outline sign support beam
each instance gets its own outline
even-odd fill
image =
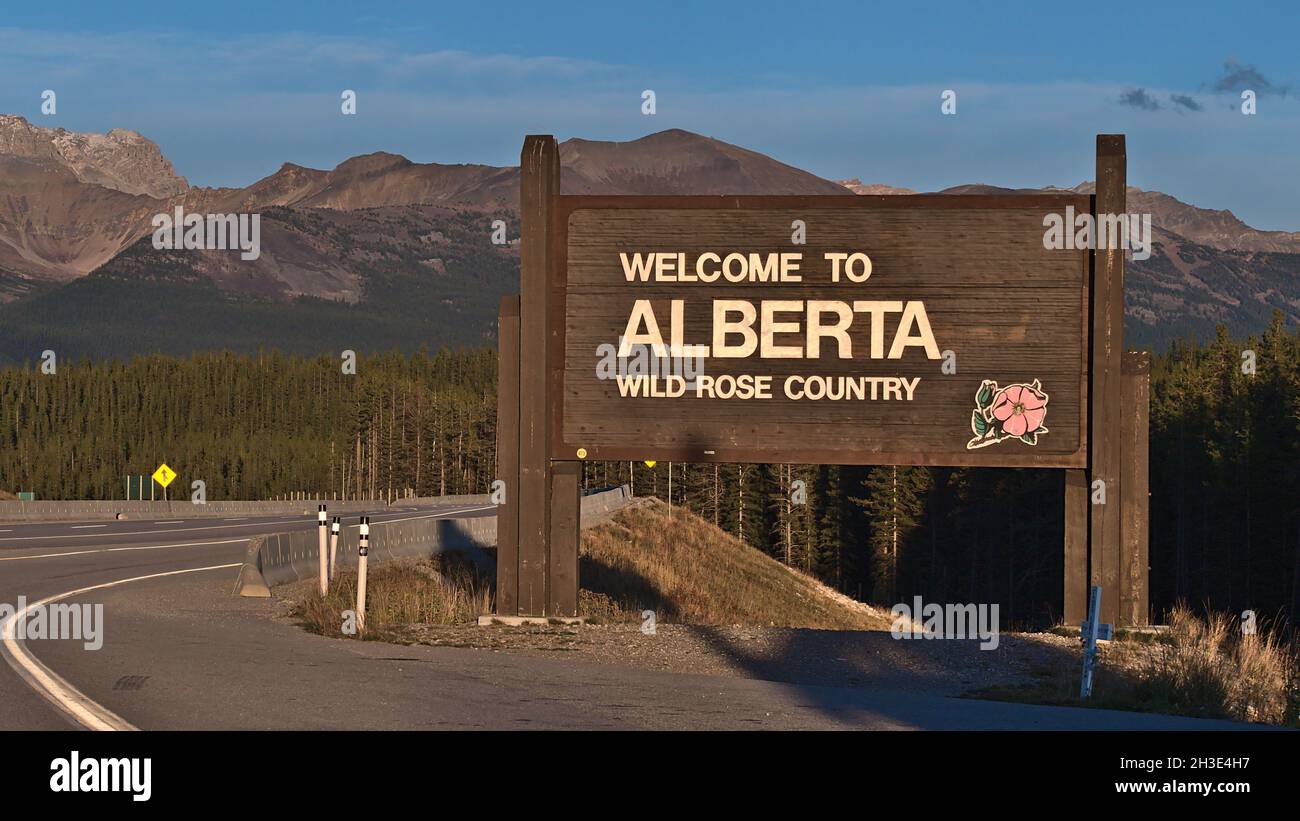
[[[1123,353],[1124,297],[1124,250],[1116,237],[1100,235],[1109,217],[1126,214],[1126,147],[1124,135],[1097,135],[1096,152],[1095,239],[1092,310],[1090,411],[1089,536],[1091,585],[1112,591],[1119,590],[1122,509],[1121,374]],[[1103,600],[1098,620],[1109,623],[1117,622],[1119,597],[1112,595]]]
[[[505,499],[497,508],[497,581],[495,607],[497,615],[518,615],[519,569],[519,505],[520,483],[519,465],[520,371],[520,299],[518,295],[508,295],[501,299],[498,326],[498,345],[497,466],[496,477],[505,484]]]
[[[1149,619],[1149,473],[1148,461],[1150,353],[1129,351],[1124,354],[1122,368],[1122,388],[1123,418],[1120,428],[1124,457],[1121,475],[1122,505],[1122,564],[1119,582],[1119,614],[1115,624],[1126,627],[1145,626]]]
[[[557,461],[553,463],[550,520],[550,560],[548,564],[547,595],[547,615],[573,618],[578,615],[578,558],[580,531],[580,504],[582,463],[578,461]]]
[[[1088,596],[1088,518],[1089,512],[1087,471],[1078,469],[1067,469],[1064,473],[1064,568],[1063,623],[1069,625],[1081,622],[1085,619]]]
[[[551,135],[528,135],[521,153],[520,205],[521,209],[520,270],[521,282],[520,339],[528,342],[520,345],[519,368],[519,480],[516,494],[519,506],[518,579],[518,609],[520,615],[548,615],[546,586],[550,556],[550,533],[552,472],[549,453],[550,409],[548,349],[552,344],[550,270],[553,257],[552,215],[560,188],[560,167],[558,145]]]

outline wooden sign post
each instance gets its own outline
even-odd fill
[[[1098,136],[1098,194],[843,196],[561,196],[558,146],[550,136],[528,136],[521,157],[521,300],[502,304],[498,471],[508,489],[499,529],[498,614],[569,616],[577,614],[580,464],[585,460],[1026,467],[1065,469],[1065,613],[1082,616],[1089,564],[1094,584],[1121,591],[1121,438],[1123,249],[1075,244],[1076,222],[1124,212],[1124,137]],[[1139,584],[1134,564],[1126,573],[1130,586]],[[1102,619],[1114,622],[1117,596]],[[1101,484],[1106,504],[1093,503]]]
[[[1064,471],[1064,505],[1063,622],[1068,625],[1082,621],[1085,617],[1088,602],[1089,554],[1089,490],[1087,470],[1071,469]]]
[[[497,505],[497,581],[495,603],[497,615],[519,615],[519,506],[520,476],[519,468],[520,418],[519,370],[520,356],[520,299],[518,295],[502,297],[499,311],[498,332],[497,461],[497,477],[504,485],[504,497]]]
[[[551,408],[548,351],[555,343],[551,304],[559,297],[552,289],[554,247],[552,221],[559,190],[559,152],[553,136],[529,136],[521,153],[521,297],[505,297],[499,317],[498,476],[505,484],[505,498],[498,510],[497,615],[572,617],[577,615],[577,575],[581,462],[552,460],[548,438]]]
[[[1122,491],[1121,486],[1121,371],[1123,355],[1124,292],[1124,250],[1119,248],[1099,247],[1094,253],[1091,429],[1095,434],[1091,439],[1090,480],[1090,565],[1091,585],[1112,591],[1119,590]],[[1124,214],[1126,206],[1126,149],[1123,135],[1097,135],[1095,215]],[[1104,599],[1099,617],[1102,622],[1116,623],[1118,614],[1117,596],[1111,595]]]
[[[1121,446],[1123,457],[1121,471],[1122,511],[1119,587],[1119,608],[1116,624],[1127,627],[1147,625],[1149,618],[1149,406],[1150,353],[1129,351],[1124,354],[1121,369]]]
[[[1101,621],[1122,626],[1140,626],[1148,623],[1148,449],[1149,355],[1125,351],[1123,341],[1124,309],[1124,249],[1100,242],[1093,256],[1091,378],[1089,424],[1091,449],[1088,471],[1066,471],[1063,621],[1071,625],[1084,619],[1090,585],[1120,592],[1101,601]],[[1092,212],[1098,226],[1103,216],[1126,214],[1126,147],[1124,135],[1097,135],[1096,188]]]

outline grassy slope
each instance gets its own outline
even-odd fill
[[[733,624],[834,629],[888,629],[891,620],[886,612],[858,603],[756,550],[690,512],[675,507],[670,518],[666,504],[646,498],[603,525],[584,531],[581,552],[582,609],[587,616],[611,619],[638,619],[642,609],[655,610],[657,621],[723,625]]]
[[[846,598],[804,574],[794,571],[690,513],[676,508],[669,518],[667,507],[656,499],[642,499],[603,525],[584,531],[581,552],[581,613],[593,621],[640,621],[642,610],[654,610],[658,622],[860,630],[889,629],[889,613]],[[494,581],[449,553],[421,563],[405,562],[377,565],[369,572],[366,637],[399,640],[409,624],[466,624],[493,610]],[[296,601],[295,612],[308,630],[337,636],[343,613],[355,602],[356,572],[344,569],[322,599],[312,582],[299,583],[289,594]]]

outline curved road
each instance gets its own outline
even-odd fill
[[[275,600],[238,598],[230,593],[249,538],[255,534],[316,527],[314,515],[0,524],[0,603],[17,605],[22,595],[30,605],[48,598],[103,605],[103,648],[88,651],[79,640],[34,640],[0,643],[7,664],[0,665],[0,729],[430,729],[434,728],[681,729],[1239,729],[1241,724],[1098,710],[1032,706],[953,698],[900,686],[868,688],[807,685],[731,677],[675,674],[619,665],[448,647],[410,647],[334,639],[308,634],[275,618]],[[401,507],[370,513],[373,521],[416,516],[492,516],[491,506]]]
[[[102,649],[88,650],[80,640],[34,640],[15,642],[9,629],[0,633],[6,639],[0,647],[8,665],[0,665],[0,729],[67,729],[74,725],[106,730],[95,723],[95,706],[102,703],[111,717],[122,699],[104,695],[91,696],[88,714],[74,705],[52,703],[44,693],[64,687],[78,692],[87,679],[94,691],[96,681],[124,651],[146,649],[153,660],[150,669],[166,666],[173,642],[184,644],[185,636],[172,633],[168,610],[140,611],[129,604],[165,591],[181,591],[194,586],[208,596],[218,591],[233,604],[254,602],[229,595],[250,538],[259,534],[316,528],[315,515],[209,517],[181,519],[98,520],[25,523],[0,521],[0,602],[16,609],[24,599],[28,607],[50,600],[104,605]],[[474,505],[415,507],[397,504],[368,512],[373,522],[416,517],[476,516],[491,515],[491,506]],[[113,681],[108,692],[139,692],[142,674],[124,674]],[[121,717],[130,727],[153,728],[149,722],[137,723],[128,706]],[[343,516],[344,526],[356,528],[360,512]]]

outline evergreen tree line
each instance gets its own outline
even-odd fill
[[[392,353],[359,358],[353,374],[344,373],[342,358],[276,354],[205,353],[183,358],[161,355],[60,365],[53,375],[34,367],[0,369],[0,491],[32,491],[42,499],[120,499],[140,491],[126,476],[149,476],[163,462],[178,473],[169,497],[189,499],[193,480],[205,481],[207,499],[269,499],[293,494],[353,499],[488,492],[495,474],[495,352],[482,349],[408,356]],[[149,498],[149,478],[144,479],[144,498]]]
[[[32,490],[41,498],[123,498],[126,475],[147,475],[165,461],[179,473],[171,498],[188,495],[191,480],[205,480],[209,499],[266,499],[293,493],[352,499],[488,492],[495,475],[496,352],[482,349],[456,352],[375,355],[358,360],[355,375],[342,373],[339,358],[219,353],[60,365],[52,376],[33,366],[0,370],[0,491]],[[919,595],[928,601],[999,603],[1003,625],[1043,624],[1058,619],[1062,583],[1063,471],[1037,470],[812,465],[591,462],[584,468],[587,487],[629,483],[637,495],[653,495],[692,511],[749,544],[849,595],[887,605]],[[1180,343],[1153,359],[1150,437],[1152,612],[1157,616],[1177,601],[1235,612],[1252,608],[1263,618],[1300,613],[1300,335],[1278,318],[1257,338],[1234,340],[1222,329],[1208,344]]]

